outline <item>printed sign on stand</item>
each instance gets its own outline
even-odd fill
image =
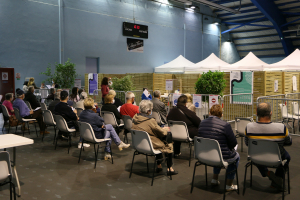
[[[293,85],[293,91],[297,91],[297,77],[295,76],[292,77]]]
[[[275,80],[274,83],[274,92],[278,92],[278,80]]]
[[[167,91],[172,90],[173,90],[173,80],[171,79],[166,79],[166,89]]]
[[[210,108],[214,105],[218,104],[218,95],[209,95],[209,108]]]
[[[193,94],[193,104],[194,104],[196,108],[202,108],[202,96],[199,94]]]
[[[89,73],[88,76],[88,89],[89,95],[93,95],[94,90],[98,90],[98,74],[96,73],[92,74],[94,73]]]
[[[173,106],[176,106],[177,105],[178,99],[181,95],[182,94],[175,94],[174,92],[173,97]]]
[[[76,87],[80,89],[81,87],[81,79],[75,79],[74,87]]]
[[[4,80],[8,80],[8,72],[2,72],[2,82]]]

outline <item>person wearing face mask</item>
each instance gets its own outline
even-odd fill
[[[115,116],[118,124],[119,125],[122,118],[115,105],[113,105],[114,101],[114,96],[112,95],[107,94],[104,99],[104,103],[101,109],[101,111],[106,111],[114,113]]]
[[[59,87],[58,84],[57,85],[53,79],[52,82],[52,88],[58,88]]]
[[[133,105],[134,103],[135,97],[134,93],[130,92],[127,92],[126,95],[126,102],[125,104],[121,106],[120,110],[120,114],[123,115],[127,115],[131,117],[132,118],[133,118],[135,114],[139,113],[139,107],[135,105]]]
[[[122,106],[123,105],[122,101],[118,98],[116,98],[116,92],[113,90],[109,90],[108,94],[111,95],[115,96],[114,97],[114,101],[113,105],[114,105],[118,108]]]
[[[190,139],[191,138],[193,138],[198,135],[198,128],[200,124],[201,120],[200,119],[196,114],[196,113],[190,110],[186,107],[187,103],[187,96],[185,95],[181,95],[178,99],[178,101],[176,107],[172,108],[169,113],[167,117],[167,120],[177,121],[181,121],[185,122],[188,129]],[[181,154],[180,151],[181,142],[177,141],[174,141],[174,157],[178,157]]]

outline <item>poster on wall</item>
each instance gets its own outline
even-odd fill
[[[75,79],[74,86],[75,87],[79,88],[80,90],[81,86],[81,79]]]
[[[166,89],[167,91],[172,90],[173,90],[173,80],[171,79],[166,79]]]
[[[214,105],[218,104],[218,95],[209,95],[209,108],[210,108]]]
[[[21,74],[20,73],[16,73],[16,79],[19,80],[20,80],[21,76]]]
[[[193,104],[194,104],[196,108],[202,108],[202,96],[199,94],[193,94]]]
[[[89,73],[88,76],[88,89],[89,95],[93,95],[94,90],[98,90],[98,74],[96,73]]]
[[[278,80],[275,80],[274,83],[274,92],[278,92]]]
[[[233,71],[235,72],[230,72],[230,94],[253,93],[253,72],[249,71],[247,72]],[[252,95],[239,95],[235,96],[232,96],[231,100],[230,98],[230,103],[237,104],[247,104],[251,105],[252,103]]]
[[[127,38],[127,51],[132,52],[143,53],[143,49],[144,43],[143,45],[143,40],[137,39],[135,39]]]
[[[2,72],[2,82],[4,80],[8,80],[8,72]]]
[[[178,94],[174,93],[173,96],[173,106],[176,106],[177,105],[178,99],[181,95],[182,94]]]
[[[295,76],[292,77],[293,85],[293,91],[297,91],[297,77]]]

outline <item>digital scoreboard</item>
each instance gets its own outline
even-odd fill
[[[123,22],[123,36],[134,37],[143,38],[148,39],[148,26],[137,24],[125,22]]]

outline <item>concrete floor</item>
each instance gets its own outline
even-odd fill
[[[73,138],[73,146],[67,155],[67,142],[59,142],[59,147],[54,151],[53,139],[54,133],[52,126],[47,129],[52,133],[45,137],[44,142],[41,141],[41,137],[37,138],[34,131],[34,127],[31,126],[31,134],[26,133],[25,136],[34,139],[34,145],[17,147],[17,170],[21,182],[22,192],[20,199],[41,199],[45,200],[60,199],[139,199],[204,199],[222,199],[222,190],[224,182],[224,170],[221,171],[220,179],[221,183],[221,187],[205,187],[205,173],[204,166],[197,167],[195,182],[195,186],[192,194],[190,194],[190,189],[195,158],[192,160],[191,167],[188,166],[188,160],[189,152],[188,145],[182,145],[182,154],[178,159],[174,159],[174,169],[180,173],[171,180],[162,173],[156,176],[154,181],[154,185],[151,188],[151,173],[147,173],[146,162],[145,156],[140,155],[135,158],[132,177],[129,180],[129,173],[134,150],[131,147],[122,151],[118,150],[115,144],[112,145],[113,149],[114,164],[108,161],[103,160],[104,153],[102,148],[96,170],[94,167],[94,152],[92,147],[86,149],[82,156],[82,161],[78,164],[79,150],[77,147],[78,136]],[[244,172],[244,167],[247,161],[247,147],[244,146],[244,152],[240,151],[241,144],[238,148],[241,158],[238,172],[239,174],[239,184],[241,193],[239,195],[235,192],[227,193],[226,199],[268,199],[272,200],[277,199],[281,199],[281,193],[270,187],[270,181],[266,178],[262,178],[255,167],[253,171],[253,187],[249,188],[249,175],[246,185],[246,191],[245,196],[242,195]],[[300,175],[299,171],[300,157],[299,153],[300,147],[300,137],[294,136],[292,146],[286,148],[292,158],[290,165],[291,193],[285,195],[286,199],[299,199],[300,191]],[[9,199],[9,190],[6,185],[0,188],[0,199],[3,200]],[[208,173],[209,182],[212,177],[212,168],[208,167]],[[150,172],[153,165],[153,159],[149,158],[149,162]],[[2,128],[3,120],[0,115],[0,125]],[[239,144],[242,141],[238,139]],[[130,136],[128,141],[131,142]],[[8,149],[12,153],[12,149]]]

